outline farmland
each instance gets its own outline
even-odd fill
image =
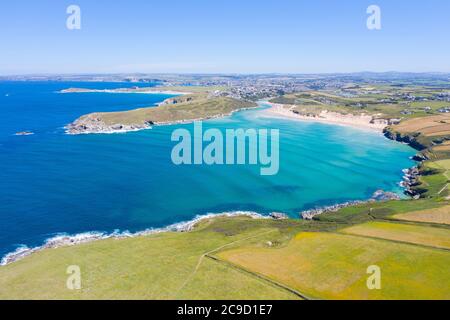
[[[436,228],[424,226],[411,225],[387,222],[370,222],[364,224],[355,226],[342,230],[342,233],[390,240],[394,241],[411,243],[438,248],[450,249],[450,229],[444,228]]]
[[[393,218],[401,220],[419,222],[424,222],[442,224],[450,225],[450,206],[446,206],[439,208],[435,209],[431,209],[401,214],[394,215]]]

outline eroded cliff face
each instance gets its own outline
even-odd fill
[[[384,135],[388,138],[392,140],[408,144],[409,145],[415,149],[419,151],[422,151],[428,148],[424,141],[419,141],[420,135],[420,133],[403,134],[394,130],[396,129],[392,127],[388,127],[384,129]]]

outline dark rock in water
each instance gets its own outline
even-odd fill
[[[289,218],[286,214],[282,213],[274,212],[270,214],[270,217],[276,220],[284,220]]]
[[[418,162],[422,162],[428,160],[425,156],[421,154],[418,154],[414,156],[411,159],[414,161]]]
[[[386,192],[382,190],[377,190],[374,194],[373,193],[372,200],[377,201],[385,201],[396,200],[400,200],[400,198],[397,194],[390,192]]]
[[[409,196],[414,198],[415,199],[416,199],[418,195],[420,199],[421,190],[413,187],[416,187],[420,185],[419,176],[421,175],[420,171],[418,167],[412,167],[414,168],[406,169],[404,170],[405,176],[404,174],[403,180],[401,184],[401,186],[405,188],[405,189],[404,193]]]

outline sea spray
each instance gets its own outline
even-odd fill
[[[126,231],[115,230],[115,231],[111,233],[92,231],[94,232],[86,232],[73,235],[63,234],[59,234],[46,240],[43,245],[32,248],[21,244],[16,250],[7,254],[1,259],[0,266],[4,266],[22,259],[32,254],[42,250],[77,245],[110,238],[119,239],[151,235],[166,232],[187,232],[192,231],[195,226],[202,221],[214,218],[229,217],[249,217],[255,219],[280,219],[281,214],[275,213],[270,216],[261,215],[255,212],[239,211],[218,213],[217,214],[211,213],[204,215],[200,215],[191,220],[170,225],[166,227],[149,229],[133,233]]]

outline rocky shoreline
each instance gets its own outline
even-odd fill
[[[404,174],[403,180],[400,184],[404,189],[405,187],[405,194],[415,199],[419,199],[420,197],[420,193],[419,193],[412,188],[420,184],[419,180],[420,174],[419,166],[418,168],[417,166],[412,168],[403,170]]]
[[[65,94],[76,93],[129,93],[152,94],[158,94],[177,95],[181,95],[192,94],[189,92],[178,91],[166,90],[158,90],[153,87],[148,88],[129,88],[107,89],[96,89],[76,88],[72,88],[64,89],[57,92],[60,93]]]
[[[419,135],[402,135],[392,130],[390,127],[386,127],[383,132],[385,137],[391,140],[406,144],[420,152],[411,159],[419,163],[418,165],[408,169],[403,170],[404,173],[403,180],[400,185],[405,189],[405,194],[411,197],[416,200],[420,199],[421,195],[418,191],[413,188],[420,185],[419,179],[421,175],[420,168],[420,164],[428,159],[422,152],[428,148],[422,144],[418,142],[416,138]]]
[[[89,232],[72,235],[59,235],[49,239],[41,246],[31,248],[24,246],[20,247],[13,252],[7,254],[0,260],[0,266],[4,266],[15,262],[40,251],[50,249],[54,249],[62,247],[72,246],[89,243],[95,241],[109,239],[121,239],[133,237],[146,236],[166,232],[187,232],[192,231],[197,224],[208,219],[228,217],[248,217],[254,219],[273,219],[277,220],[282,219],[287,219],[286,215],[277,213],[273,213],[267,216],[259,214],[255,212],[240,211],[215,214],[209,214],[198,216],[190,221],[177,223],[163,228],[155,229],[149,229],[135,233],[131,233],[127,231],[123,232],[116,231],[112,233],[98,232]]]
[[[72,135],[87,134],[104,134],[125,133],[130,132],[150,129],[154,123],[150,122],[146,122],[142,124],[117,124],[109,125],[105,123],[99,118],[94,114],[91,114],[83,116],[65,127],[66,131],[66,134]]]
[[[399,133],[394,131],[391,128],[387,127],[383,130],[383,134],[384,134],[386,138],[399,142],[407,144],[413,148],[419,151],[423,151],[424,150],[428,148],[416,140],[416,137],[420,135],[419,134],[415,135],[403,135]]]
[[[230,116],[237,112],[258,108],[258,106],[250,108],[242,108],[226,114],[217,114],[217,115],[200,118],[159,122],[147,121],[141,124],[115,124],[109,125],[103,122],[95,113],[86,115],[81,117],[72,123],[65,126],[65,132],[70,135],[89,134],[111,134],[132,132],[151,129],[154,126],[172,125],[183,124],[187,124],[199,121],[218,119]]]
[[[386,192],[382,190],[377,190],[373,195],[371,199],[364,201],[360,200],[350,201],[339,204],[335,204],[335,205],[318,208],[313,209],[301,212],[300,217],[305,220],[313,220],[316,216],[328,213],[333,213],[338,211],[341,209],[348,207],[370,203],[387,201],[396,200],[400,200],[400,198],[397,194],[390,192]]]

